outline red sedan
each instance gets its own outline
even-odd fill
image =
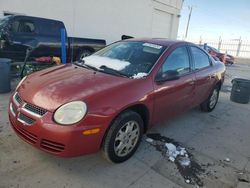
[[[214,62],[206,52],[194,44],[181,41],[173,41],[161,39],[130,39],[112,44],[79,62],[72,64],[63,65],[36,72],[24,78],[19,84],[15,92],[10,98],[9,111],[9,117],[11,124],[17,135],[30,144],[42,150],[55,155],[66,157],[71,157],[96,152],[101,149],[108,160],[117,163],[125,161],[133,155],[139,144],[143,134],[154,125],[199,105],[203,111],[211,112],[217,104],[220,89],[224,81],[225,67],[222,63]]]

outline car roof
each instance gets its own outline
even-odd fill
[[[31,16],[21,15],[11,15],[8,17],[13,18],[21,18],[26,19],[39,20],[50,21],[59,22],[63,22],[58,20],[53,19],[38,17]]]
[[[143,42],[147,43],[146,42],[155,44],[163,46],[170,46],[176,44],[190,44],[194,45],[195,44],[186,41],[176,40],[164,38],[132,38],[130,39],[126,39],[126,41],[134,41]]]

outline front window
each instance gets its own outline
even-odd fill
[[[165,73],[169,71],[175,71],[180,75],[186,74],[190,72],[190,65],[188,52],[186,47],[178,47],[172,52],[171,53],[163,64],[162,69],[161,68],[162,73]]]
[[[85,64],[93,67],[104,72],[111,74],[115,72],[128,77],[137,78],[143,77],[147,75],[162,54],[166,48],[165,46],[144,42],[130,41],[121,41],[123,42],[118,42],[111,45],[101,50],[90,56],[83,58]]]
[[[28,33],[33,33],[35,31],[35,27],[33,23],[30,21],[24,21],[20,20],[22,21],[14,21],[12,25],[11,30],[13,32]]]

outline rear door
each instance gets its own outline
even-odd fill
[[[192,55],[193,67],[193,69],[195,73],[195,85],[194,104],[195,106],[200,104],[206,100],[210,93],[216,81],[215,75],[212,67],[213,63],[209,56],[206,52],[199,48],[195,46],[190,46],[190,51]]]
[[[155,102],[154,111],[154,122],[157,123],[161,122],[186,110],[189,109],[193,101],[194,89],[194,81],[195,77],[191,70],[191,60],[186,46],[182,45],[175,48],[169,55],[164,62],[161,67],[158,71],[158,74],[163,73],[169,71],[178,71],[179,79],[170,81],[166,81],[162,83],[158,83],[154,82],[154,98]]]

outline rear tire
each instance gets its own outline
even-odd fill
[[[133,111],[125,111],[116,118],[112,124],[105,138],[103,143],[102,150],[103,153],[105,158],[109,161],[115,163],[119,163],[123,162],[127,160],[134,154],[138,147],[140,143],[143,133],[143,121],[140,115],[137,113]]]
[[[202,111],[206,112],[210,112],[213,111],[216,106],[216,105],[218,101],[220,88],[217,84],[212,91],[207,99],[202,103],[201,103],[200,107]]]

